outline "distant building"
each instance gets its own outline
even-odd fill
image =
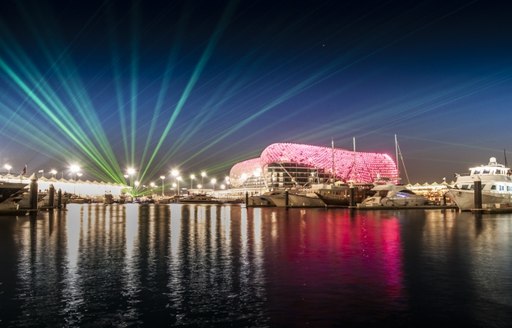
[[[339,182],[346,183],[370,183],[380,179],[387,178],[392,182],[398,182],[398,172],[395,162],[388,154],[380,153],[357,152],[341,149],[301,144],[285,143],[275,143],[266,147],[258,158],[251,159],[235,164],[230,171],[230,182],[232,188],[289,188],[309,185],[319,183]]]

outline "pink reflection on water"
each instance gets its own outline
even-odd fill
[[[267,263],[267,274],[270,280],[269,298],[280,299],[281,304],[274,304],[274,310],[282,313],[275,323],[282,324],[287,321],[322,324],[322,316],[318,313],[334,313],[339,309],[338,319],[370,316],[374,318],[385,317],[388,309],[400,307],[404,288],[403,283],[400,226],[397,218],[387,213],[370,212],[353,216],[347,210],[333,211],[303,211],[290,209],[286,218],[282,220],[277,229],[279,238],[267,251],[280,252],[282,256],[266,256],[270,259],[278,259],[279,263]],[[291,307],[296,308],[292,319],[286,310]]]

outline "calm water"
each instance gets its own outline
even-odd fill
[[[438,210],[378,211],[351,212],[344,209],[280,209],[209,205],[75,205],[62,213],[39,213],[37,217],[0,217],[0,327],[130,327],[134,326],[199,327],[359,327],[385,326],[404,327],[462,325],[466,327],[510,327],[512,323],[512,215],[485,215],[479,218],[472,214]]]

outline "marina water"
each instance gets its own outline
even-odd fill
[[[345,209],[246,208],[242,205],[204,205],[196,204],[144,205],[132,204],[120,205],[70,204],[64,212],[41,212],[35,217],[0,217],[0,327],[371,327],[375,326],[414,327],[461,325],[465,327],[510,327],[512,319],[512,214],[478,216],[469,212],[450,210],[353,211]]]

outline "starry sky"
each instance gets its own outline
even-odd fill
[[[27,164],[30,173],[53,168],[63,172],[72,163],[79,163],[89,178],[121,182],[127,167],[136,167],[140,179],[153,179],[175,168],[191,173],[206,170],[210,176],[225,176],[236,162],[256,157],[271,143],[290,142],[330,147],[332,139],[336,147],[352,150],[354,140],[358,151],[395,153],[394,135],[398,140],[409,182],[452,180],[454,173],[465,173],[469,166],[486,163],[493,155],[503,164],[512,148],[512,130],[509,126],[512,95],[512,32],[511,8],[498,1],[130,1],[40,1],[4,0],[0,5],[0,164],[9,163],[17,173]]]

